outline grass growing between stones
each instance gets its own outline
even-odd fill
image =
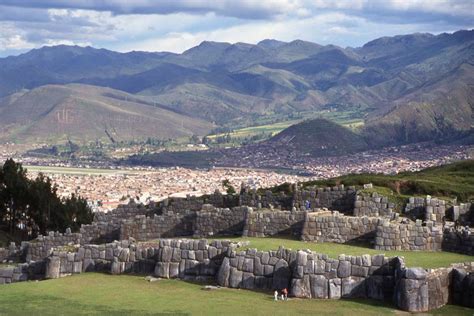
[[[260,250],[277,250],[281,245],[286,248],[295,250],[304,249],[309,249],[315,252],[325,254],[333,258],[337,258],[341,254],[351,255],[376,254],[384,254],[389,257],[398,256],[405,258],[406,266],[411,267],[436,268],[443,267],[447,267],[452,263],[458,263],[474,261],[474,256],[460,254],[448,252],[409,251],[385,251],[372,249],[365,245],[340,244],[332,243],[317,243],[305,242],[298,240],[283,237],[279,238],[274,237],[270,238],[240,237],[234,238],[215,238],[218,239],[228,239],[236,242],[241,241],[250,241],[248,248],[256,248]]]
[[[372,300],[324,300],[294,299],[284,302],[274,302],[271,293],[267,293],[224,288],[212,291],[202,291],[202,285],[176,280],[163,280],[151,283],[145,281],[143,277],[126,275],[116,276],[94,273],[87,273],[59,279],[37,282],[22,282],[0,287],[0,315],[26,315],[30,314],[43,315],[170,315],[279,315],[394,315],[405,314],[388,305]],[[446,306],[430,314],[449,315],[472,315],[474,310],[455,306]]]

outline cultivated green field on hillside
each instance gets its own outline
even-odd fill
[[[253,126],[238,128],[228,133],[220,133],[207,136],[211,140],[221,137],[229,136],[234,139],[238,139],[249,138],[264,133],[270,137],[275,135],[292,125],[297,124],[306,119],[317,117],[321,117],[333,121],[350,129],[355,130],[364,125],[363,115],[365,111],[361,110],[350,111],[348,110],[336,110],[334,111],[316,111],[305,113],[301,113],[302,117],[298,119],[285,120],[274,123],[266,124],[267,123],[259,124],[258,120],[254,121],[255,126]]]
[[[175,280],[162,280],[150,283],[141,276],[120,275],[116,276],[94,273],[86,273],[58,279],[36,282],[24,282],[0,286],[0,315],[169,315],[332,315],[364,315],[409,315],[388,304],[371,300],[332,300],[290,299],[286,302],[273,300],[272,293],[223,288],[212,291],[204,291],[201,284]],[[449,305],[424,315],[472,315],[474,310],[457,306]]]
[[[411,267],[433,268],[446,267],[453,263],[469,262],[474,261],[474,256],[471,256],[448,252],[409,251],[384,251],[372,249],[368,245],[358,244],[317,243],[307,242],[289,238],[281,237],[261,238],[249,237],[221,238],[214,239],[228,239],[237,242],[248,241],[250,245],[242,249],[253,248],[260,250],[276,250],[281,246],[286,248],[295,250],[308,249],[318,253],[325,254],[332,258],[336,258],[341,254],[357,256],[368,254],[372,255],[379,254],[384,254],[389,257],[393,257],[397,256],[404,257],[406,266]]]

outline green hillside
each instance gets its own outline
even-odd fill
[[[314,156],[321,156],[338,155],[362,151],[368,148],[367,144],[361,136],[348,129],[329,120],[319,118],[317,119],[307,120],[289,127],[270,139],[267,144],[276,147],[284,147],[288,149],[308,154]]]
[[[437,167],[429,168],[416,172],[406,172],[395,175],[371,174],[351,174],[327,180],[314,181],[302,183],[303,187],[318,186],[330,186],[339,184],[360,186],[367,183],[371,183],[385,194],[391,194],[402,197],[410,195],[429,195],[443,197],[458,198],[459,201],[465,201],[474,200],[474,160],[467,160]],[[277,191],[279,189],[273,188]]]

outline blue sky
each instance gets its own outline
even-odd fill
[[[124,52],[133,50],[181,52],[206,40],[215,41],[256,43],[267,38],[289,41],[299,39],[325,44],[356,47],[378,37],[419,32],[439,33],[474,28],[474,0],[327,0],[128,0],[0,0],[0,56],[14,55],[46,45],[68,44],[110,49]]]

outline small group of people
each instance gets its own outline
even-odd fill
[[[277,290],[274,291],[274,300],[277,301],[279,300],[279,294],[280,294],[281,300],[288,300],[288,292],[287,288],[285,288],[280,291],[280,292]]]

